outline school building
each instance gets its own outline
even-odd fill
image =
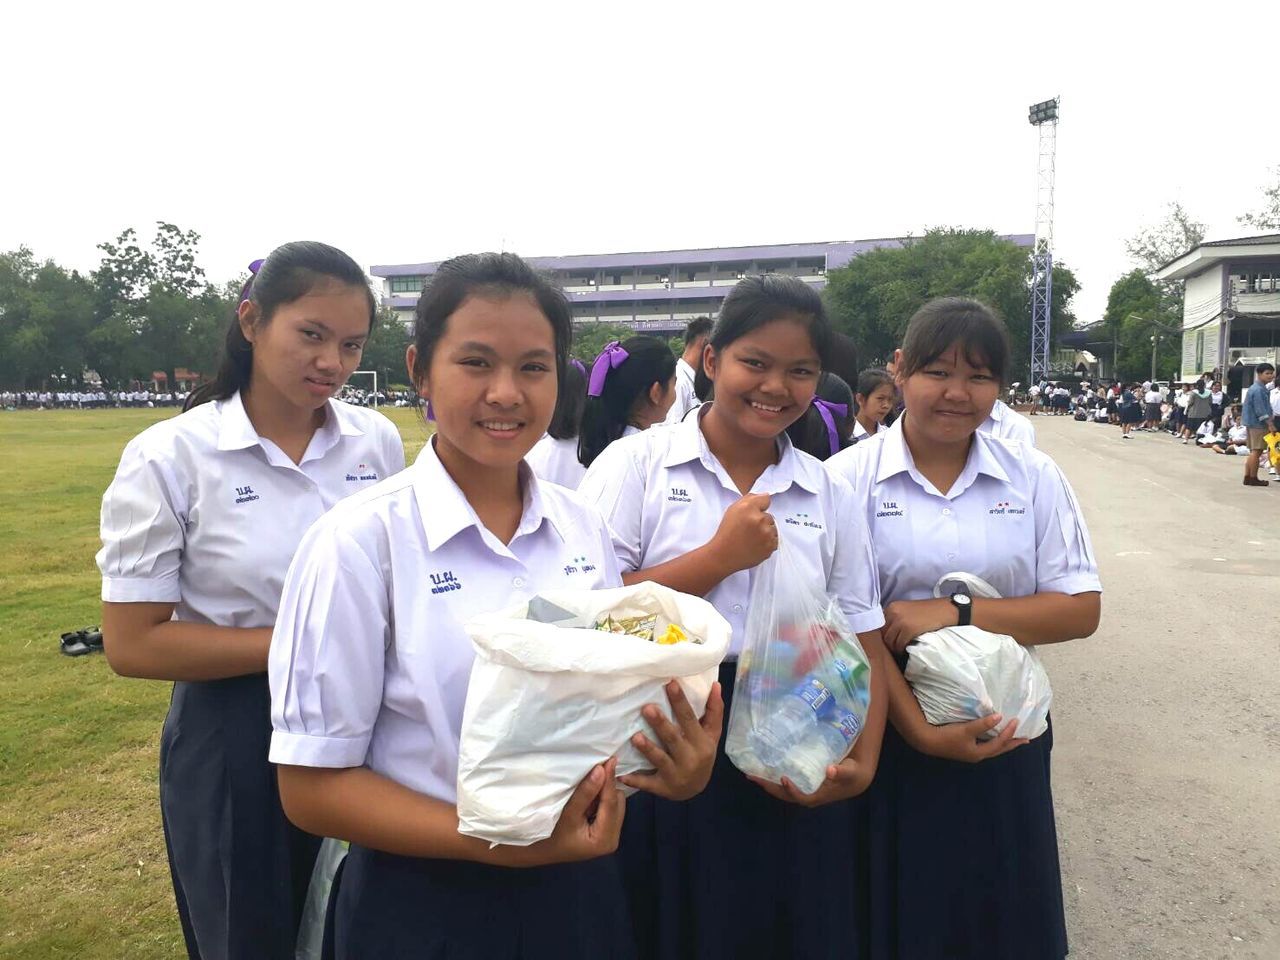
[[[851,241],[804,243],[528,258],[531,264],[552,274],[570,297],[576,322],[600,321],[624,324],[637,331],[667,335],[681,331],[691,318],[716,315],[723,299],[738,280],[747,275],[774,274],[794,276],[818,289],[825,287],[827,271],[846,265],[857,255],[877,248],[901,246],[905,238],[885,238]],[[372,266],[369,271],[383,282],[383,303],[409,320],[425,280],[436,271],[439,262]],[[1034,243],[1032,235],[1016,235],[1005,238],[1028,248]]]
[[[1185,281],[1181,373],[1185,380],[1216,369],[1224,372],[1233,394],[1252,383],[1252,366],[1264,361],[1276,363],[1280,349],[1280,234],[1270,234],[1201,243],[1161,268],[1155,276],[1162,281]]]

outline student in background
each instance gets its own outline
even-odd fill
[[[816,391],[809,408],[797,421],[787,428],[787,433],[796,448],[820,460],[825,460],[853,443],[852,435],[855,426],[853,392],[843,379],[825,370],[819,379]]]
[[[666,423],[678,423],[699,401],[695,392],[696,371],[700,367],[701,359],[713,322],[709,317],[697,317],[686,326],[683,337],[684,348],[681,356],[676,364],[676,373],[674,401],[665,419]]]
[[[587,469],[605,448],[620,437],[645,430],[664,421],[675,399],[676,361],[666,343],[654,337],[637,336],[620,343],[614,342],[606,346],[594,362],[588,376],[587,394],[579,437],[578,458],[583,467]]]
[[[852,436],[855,442],[867,437],[875,435],[885,424],[898,402],[897,391],[891,374],[883,368],[869,368],[859,373],[855,393],[856,419]]]

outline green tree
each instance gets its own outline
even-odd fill
[[[412,338],[411,329],[392,309],[382,308],[379,312],[377,324],[365,347],[360,366],[364,370],[373,370],[377,372],[379,389],[388,389],[394,386],[408,383],[408,376],[405,364],[405,355]]]
[[[589,367],[595,358],[607,344],[615,340],[622,341],[636,335],[635,331],[626,325],[603,322],[575,323],[573,340],[570,350],[571,357],[579,360]]]
[[[1167,311],[1168,303],[1157,286],[1142,269],[1135,269],[1116,280],[1110,290],[1104,318],[1116,346],[1116,369],[1118,378],[1128,381],[1143,381],[1151,376],[1152,336],[1157,337],[1156,379],[1171,379],[1177,376],[1181,352],[1181,338],[1178,319],[1170,316]]]
[[[1260,231],[1269,231],[1280,230],[1280,166],[1273,171],[1275,182],[1269,187],[1264,190],[1264,205],[1257,213],[1249,213],[1239,217],[1237,222]]]
[[[50,260],[39,264],[29,249],[22,247],[15,251],[0,255],[0,383],[18,387],[72,387],[80,384],[88,361],[87,338],[93,319],[92,286],[76,272],[69,272]]]
[[[1013,350],[1013,376],[1025,379],[1030,353],[1030,293],[1031,265],[1029,251],[989,231],[943,228],[906,241],[901,248],[880,248],[857,257],[846,266],[829,272],[824,296],[835,327],[850,336],[858,346],[860,363],[867,366],[886,362],[900,343],[910,316],[928,300],[943,296],[969,296],[984,302],[1000,314],[1008,326]],[[1079,284],[1065,263],[1054,265],[1051,311],[1051,334],[1069,328],[1075,319],[1069,306]]]

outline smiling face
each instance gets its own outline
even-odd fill
[[[554,331],[532,295],[519,292],[503,297],[471,295],[447,318],[444,332],[436,344],[425,376],[419,381],[420,394],[431,402],[437,425],[436,453],[448,464],[479,466],[490,469],[514,468],[548,428],[556,404],[557,381]],[[416,367],[416,347],[410,346],[407,359],[411,373]]]
[[[709,344],[704,354],[705,370],[715,386],[714,399],[709,416],[714,415],[737,433],[758,439],[773,439],[803,415],[814,395],[820,371],[820,360],[806,324],[801,320],[784,318],[767,323],[731,342],[718,351]]]
[[[324,281],[303,297],[279,306],[267,322],[260,321],[256,305],[248,302],[241,304],[239,313],[241,330],[254,349],[250,391],[270,395],[273,401],[289,404],[301,410],[317,410],[335,394],[358,367],[370,329],[369,299],[366,290],[335,281]]]
[[[899,381],[911,431],[924,441],[947,445],[967,441],[990,414],[999,393],[999,381],[988,367],[975,365],[962,349],[953,346],[942,354],[939,358]]]

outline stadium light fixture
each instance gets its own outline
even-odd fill
[[[1058,110],[1059,102],[1058,98],[1057,98],[1030,105],[1028,118],[1031,125],[1039,126],[1044,123],[1058,120]]]

